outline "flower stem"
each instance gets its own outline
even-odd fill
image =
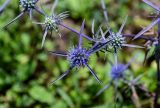
[[[79,32],[76,30],[62,23],[59,24],[59,25],[75,33],[79,35]],[[93,41],[94,43],[95,40],[84,34],[81,34],[83,37],[90,41]]]
[[[160,91],[160,51],[159,53],[160,49],[160,20],[158,23],[158,43],[155,48],[155,57],[157,65],[157,88],[155,92],[154,103],[154,108],[159,108],[160,106],[158,102],[159,95]]]
[[[141,108],[141,106],[139,98],[134,86],[131,86],[132,94],[132,100],[136,107],[137,108]]]
[[[152,37],[148,36],[141,35],[139,38],[140,39],[148,40],[152,41],[156,41],[156,39]],[[134,38],[135,36],[135,34],[123,34],[124,37]]]

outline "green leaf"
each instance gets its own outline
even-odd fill
[[[61,89],[58,89],[58,92],[65,102],[72,108],[73,108],[74,105],[71,98],[70,97],[66,92]]]
[[[38,85],[33,87],[29,90],[29,93],[33,98],[34,99],[41,102],[51,104],[52,103],[53,105],[54,99],[51,93],[44,88],[45,87],[39,86]]]

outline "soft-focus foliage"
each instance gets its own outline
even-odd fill
[[[9,26],[7,30],[1,30],[0,33],[0,108],[19,108],[17,107],[23,108],[25,107],[36,108],[86,108],[90,107],[97,108],[114,108],[115,105],[113,88],[111,87],[106,91],[103,92],[99,97],[95,97],[95,94],[102,88],[85,68],[78,71],[75,69],[66,77],[52,85],[48,85],[51,81],[61,75],[64,71],[68,69],[69,63],[63,58],[59,58],[55,56],[52,56],[45,51],[41,49],[41,43],[43,28],[33,23],[25,14],[20,20]],[[109,16],[110,24],[114,31],[117,31],[121,25],[124,16],[129,15],[128,21],[123,32],[127,34],[130,33],[136,34],[141,30],[140,25],[145,26],[150,24],[150,20],[146,19],[148,13],[154,10],[139,0],[115,0],[105,0]],[[86,22],[85,33],[89,35],[91,34],[92,19],[96,19],[95,23],[100,24],[103,19],[103,14],[101,9],[99,0],[60,0],[56,8],[57,13],[69,11],[70,17],[64,20],[65,24],[79,30],[82,21],[84,18]],[[118,60],[123,63],[127,63],[134,55],[136,58],[129,68],[135,77],[144,72],[144,75],[140,81],[149,91],[154,92],[156,85],[156,81],[155,77],[156,73],[156,65],[153,61],[152,53],[149,54],[149,59],[145,66],[143,65],[144,55],[144,51],[141,49],[129,49],[127,48],[118,53]],[[57,36],[57,33],[51,35],[49,32],[44,47],[45,50],[53,50],[64,51],[76,44],[78,40],[75,34],[65,29],[60,27],[60,30],[62,37]],[[96,73],[100,80],[101,80],[106,84],[111,80],[110,75],[111,63],[114,59],[111,53],[106,54],[108,59],[101,59],[106,58],[104,52],[99,54],[103,57],[99,58],[96,56],[91,56],[89,64]],[[0,29],[9,21],[19,14],[18,0],[11,0],[5,10],[0,16]],[[119,102],[117,102],[117,106],[124,108],[134,108],[133,102],[130,98],[130,94],[126,95],[121,88],[120,90],[122,93],[123,99]],[[142,106],[149,107],[152,105],[152,97],[148,97],[137,88],[136,87]],[[52,5],[53,0],[40,0],[43,9],[48,13]],[[33,11],[33,20],[39,21],[43,21],[44,17]],[[88,42],[85,38],[82,46],[89,46]],[[142,40],[132,42],[143,43],[143,40]],[[5,0],[0,0],[0,6],[4,1]],[[122,83],[120,86],[124,86]]]

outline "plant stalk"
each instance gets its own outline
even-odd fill
[[[157,87],[155,92],[154,103],[154,108],[159,108],[160,107],[160,103],[159,105],[158,101],[160,90],[160,20],[158,23],[158,43],[155,48],[155,58],[157,65]]]

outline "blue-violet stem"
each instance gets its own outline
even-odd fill
[[[2,13],[4,9],[10,1],[11,0],[6,0],[4,4],[0,7],[0,15]]]
[[[72,28],[71,28],[68,26],[62,23],[59,24],[59,25],[73,32],[77,34],[79,34],[79,32]],[[84,34],[81,34],[83,37],[90,41],[95,41],[95,40]]]

